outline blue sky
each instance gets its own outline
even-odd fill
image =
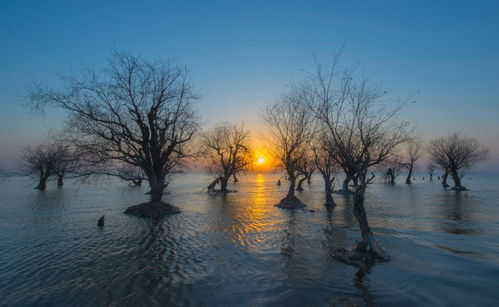
[[[258,111],[282,92],[283,88],[303,75],[303,71],[313,68],[313,53],[325,62],[346,42],[344,61],[348,64],[358,63],[359,69],[394,95],[404,97],[420,91],[404,115],[425,139],[455,131],[478,137],[491,149],[491,158],[480,168],[499,171],[499,1],[206,1],[4,1],[0,5],[0,166],[12,164],[20,147],[43,137],[48,130],[60,127],[64,115],[53,110],[42,116],[31,112],[24,106],[25,84],[35,79],[57,85],[57,74],[69,74],[90,66],[102,67],[115,48],[152,58],[172,59],[189,66],[202,97],[198,105],[206,123],[213,123],[230,118],[241,120],[253,128],[259,128]]]

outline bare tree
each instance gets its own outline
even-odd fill
[[[299,174],[303,177],[298,180],[298,184],[296,188],[296,191],[302,191],[304,190],[302,185],[306,180],[308,184],[311,184],[311,175],[312,177],[314,170],[315,172],[315,167],[314,158],[311,152],[307,152],[304,157],[298,164],[298,170]]]
[[[369,226],[364,203],[365,199],[364,195],[369,180],[367,174],[371,168],[387,159],[394,149],[406,139],[406,131],[407,123],[399,120],[397,116],[405,102],[394,102],[393,106],[385,97],[385,92],[370,84],[367,79],[354,80],[353,71],[348,69],[338,73],[338,56],[330,66],[325,69],[317,63],[315,74],[311,74],[310,80],[301,86],[301,98],[310,105],[313,112],[327,129],[329,136],[337,149],[338,154],[347,166],[354,171],[358,179],[358,184],[354,192],[354,205],[353,212],[359,224],[362,236],[362,241],[358,242],[356,252],[362,251],[366,255],[373,255],[376,259],[385,260],[389,258],[375,239]],[[352,264],[352,255],[346,251],[337,251],[335,258]]]
[[[396,181],[396,179],[400,174],[402,169],[408,165],[404,163],[403,163],[398,156],[394,155],[386,159],[382,164],[386,170],[384,175],[385,177],[385,183],[389,183],[390,184],[395,185]]]
[[[449,172],[454,182],[453,190],[458,191],[467,190],[461,183],[461,180],[466,170],[470,169],[475,164],[487,158],[488,154],[488,150],[482,147],[477,139],[460,135],[456,133],[448,136],[438,138],[430,142],[428,148],[432,162],[442,167],[445,171],[444,177],[446,178]]]
[[[198,129],[197,117],[193,109],[193,101],[197,98],[190,80],[187,68],[165,63],[151,61],[125,53],[116,53],[110,62],[108,68],[102,72],[91,70],[84,72],[80,78],[70,77],[63,78],[64,88],[57,90],[35,85],[28,89],[32,103],[36,108],[51,104],[68,112],[74,134],[74,143],[79,153],[85,156],[88,164],[96,166],[102,163],[115,162],[141,168],[148,180],[151,188],[151,202],[128,208],[127,213],[145,217],[154,217],[179,211],[172,206],[160,203],[166,185],[165,178],[184,157],[188,156],[186,146]]]
[[[299,175],[300,164],[308,153],[315,130],[315,124],[313,116],[306,107],[300,102],[299,98],[294,91],[290,91],[283,95],[280,100],[265,109],[262,117],[269,129],[269,141],[270,151],[274,157],[286,171],[287,178],[290,184],[286,197],[282,199],[278,206],[282,208],[288,208],[292,209],[305,206],[295,195],[296,180]]]
[[[422,145],[421,141],[416,138],[410,138],[407,142],[407,146],[406,150],[407,150],[408,161],[406,164],[408,171],[405,183],[407,184],[411,184],[413,180],[411,180],[414,167],[416,161],[421,158],[422,154]]]
[[[210,171],[217,176],[215,180],[207,189],[211,192],[215,191],[216,184],[220,183],[220,192],[228,193],[227,185],[230,178],[237,178],[237,175],[245,171],[251,166],[252,158],[252,153],[249,144],[249,131],[244,128],[243,125],[235,125],[227,123],[223,123],[206,132],[201,136],[201,140],[203,148],[203,154],[210,166]]]
[[[62,152],[60,147],[51,142],[45,142],[32,146],[28,146],[23,150],[22,161],[23,173],[30,174],[34,174],[38,176],[38,184],[35,189],[42,190],[46,190],[47,182],[48,178],[58,173],[57,172],[57,167],[63,157],[64,152]]]
[[[323,178],[325,187],[325,197],[326,199],[325,206],[330,207],[335,206],[335,202],[332,196],[334,180],[335,180],[335,176],[338,171],[336,162],[334,158],[337,153],[335,148],[334,141],[330,139],[327,133],[322,132],[312,148],[312,151],[314,155],[314,160],[316,167],[321,174]]]
[[[432,181],[433,179],[434,172],[436,167],[434,164],[429,164],[427,167],[427,171],[429,176],[429,180]]]

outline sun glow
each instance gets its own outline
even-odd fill
[[[265,158],[263,156],[259,156],[261,157],[258,157],[257,162],[257,164],[261,165],[265,163]]]

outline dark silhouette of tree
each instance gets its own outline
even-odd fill
[[[456,133],[448,136],[438,138],[430,142],[428,149],[432,162],[440,166],[445,171],[443,181],[445,187],[447,176],[450,173],[454,182],[453,190],[458,191],[467,190],[461,183],[461,180],[466,170],[470,169],[475,164],[487,158],[488,154],[488,150],[482,147],[477,139],[471,137],[463,136]]]
[[[335,202],[332,196],[333,191],[333,187],[335,176],[338,171],[336,162],[334,158],[337,154],[335,147],[334,142],[329,138],[327,133],[322,132],[317,139],[312,149],[315,165],[317,169],[321,174],[323,178],[325,187],[325,200],[326,198],[325,206],[330,207],[335,206]]]
[[[22,163],[23,173],[30,174],[34,174],[38,176],[38,184],[35,189],[46,190],[47,181],[50,177],[55,175],[58,176],[58,186],[62,186],[61,170],[66,168],[69,158],[69,152],[63,143],[57,142],[51,142],[48,141],[24,148],[22,155]]]
[[[421,141],[416,138],[411,138],[407,141],[407,145],[406,149],[407,153],[408,161],[406,164],[408,171],[405,183],[407,184],[411,184],[412,182],[412,175],[415,163],[422,155],[422,145]]]
[[[299,98],[294,91],[290,91],[283,95],[279,101],[267,107],[261,117],[269,128],[269,148],[271,153],[284,169],[287,175],[287,179],[290,183],[287,195],[283,198],[278,206],[282,208],[293,208],[306,206],[295,196],[296,181],[299,174],[300,164],[306,157],[310,149],[311,143],[315,130],[315,125],[314,118],[305,105],[300,102]]]
[[[204,133],[201,137],[201,141],[203,149],[203,154],[209,164],[209,168],[210,172],[216,175],[215,183],[210,184],[208,191],[215,191],[215,186],[218,182],[220,185],[220,192],[224,193],[228,192],[227,186],[230,178],[237,178],[237,175],[245,171],[251,166],[252,158],[252,153],[249,144],[249,131],[244,128],[243,125],[235,125],[227,123],[223,123]]]
[[[390,184],[395,185],[396,181],[396,179],[400,174],[402,169],[407,166],[405,163],[402,163],[399,157],[395,155],[393,155],[384,161],[382,164],[386,170],[384,175],[385,177],[385,183],[389,183]]]
[[[315,167],[314,158],[311,152],[308,152],[304,157],[298,164],[298,174],[303,177],[298,180],[298,184],[296,188],[296,191],[303,191],[303,184],[306,180],[308,184],[311,184],[311,175],[312,177],[314,170],[315,172]]]
[[[429,180],[432,181],[433,179],[434,172],[436,168],[437,167],[433,164],[429,164],[427,167],[427,171],[429,176]]]
[[[166,185],[165,178],[177,165],[180,160],[188,156],[187,145],[198,129],[198,119],[193,109],[193,101],[197,98],[190,80],[187,68],[167,63],[151,61],[125,53],[116,53],[105,70],[101,71],[91,70],[85,71],[80,78],[72,77],[63,78],[63,88],[58,90],[36,85],[28,88],[31,102],[36,108],[50,105],[61,108],[68,112],[74,138],[73,142],[78,153],[84,156],[87,164],[97,169],[102,165],[127,165],[140,168],[146,176],[151,188],[151,203],[160,202]]]
[[[309,105],[317,118],[326,128],[331,139],[334,143],[341,160],[348,165],[349,169],[354,170],[358,180],[358,184],[354,192],[354,205],[353,212],[359,224],[362,236],[357,249],[373,255],[378,259],[385,260],[389,258],[375,239],[368,223],[367,215],[364,205],[365,199],[364,195],[369,179],[367,175],[370,169],[387,159],[397,146],[406,140],[406,131],[407,123],[399,120],[397,115],[406,102],[394,102],[385,98],[386,92],[370,84],[367,79],[354,80],[353,70],[347,69],[340,72],[338,68],[338,56],[326,69],[317,64],[315,73],[311,74],[310,79],[300,86],[300,95],[302,100]],[[351,261],[350,257],[343,257],[338,255],[338,259],[347,262]]]

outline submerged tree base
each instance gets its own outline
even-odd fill
[[[335,259],[346,264],[355,266],[365,272],[369,271],[369,270],[375,263],[380,262],[386,262],[390,260],[390,258],[385,256],[384,258],[380,257],[374,252],[367,249],[367,244],[362,241],[357,241],[357,245],[352,248],[347,249],[345,248],[338,249],[331,253],[331,256]]]
[[[158,201],[160,202],[148,202],[137,205],[132,206],[126,209],[125,214],[132,215],[143,218],[160,219],[168,215],[173,214],[179,213],[181,212],[179,208],[164,202]]]
[[[306,207],[306,205],[302,202],[295,196],[291,196],[293,197],[285,197],[275,206],[283,209],[298,209]]]
[[[451,189],[457,192],[465,191],[469,190],[465,187],[461,186],[456,186]]]

